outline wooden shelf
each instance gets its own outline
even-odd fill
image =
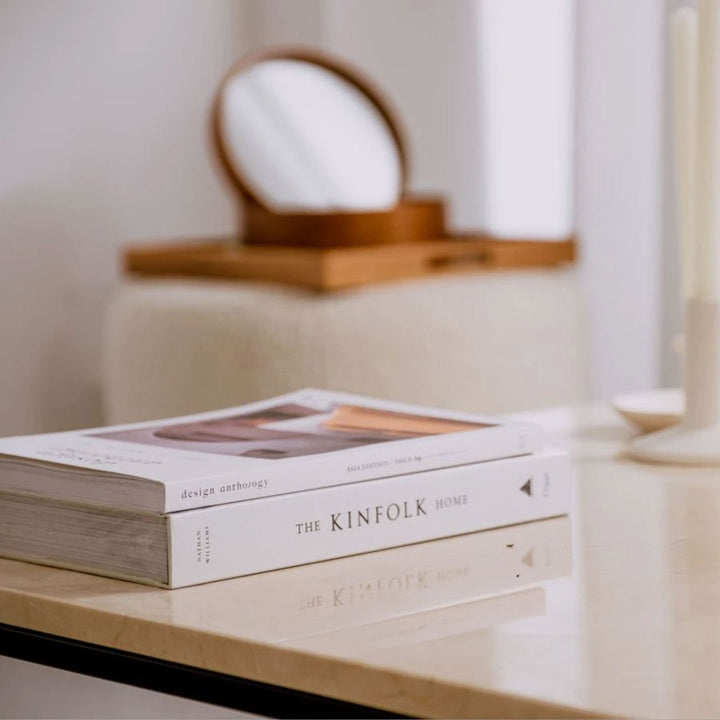
[[[126,272],[151,276],[168,275],[191,277],[219,277],[243,280],[262,280],[301,286],[320,291],[330,291],[376,283],[449,274],[489,271],[518,268],[545,267],[571,263],[576,259],[576,243],[574,238],[556,241],[508,240],[472,235],[403,244],[335,248],[245,246],[228,239],[145,245],[126,248],[124,252],[124,265]]]

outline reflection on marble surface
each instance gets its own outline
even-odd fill
[[[349,658],[398,646],[416,645],[427,641],[458,636],[527,618],[544,615],[546,606],[544,587],[534,587],[523,590],[493,596],[471,602],[452,605],[435,610],[416,613],[363,625],[295,639],[286,644],[294,647],[319,652],[331,652],[335,655]]]
[[[568,447],[576,459],[576,498],[572,518],[547,521],[177,591],[163,591],[81,574],[0,560],[0,620],[410,714],[438,716],[576,716],[711,717],[720,715],[720,472],[710,469],[668,468],[631,462],[623,456],[624,443],[633,433],[607,408],[557,410],[535,416],[553,432],[553,443]]]

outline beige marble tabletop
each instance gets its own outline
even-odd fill
[[[568,447],[576,458],[577,480],[573,516],[173,591],[0,559],[0,622],[412,715],[447,717],[565,717],[569,716],[718,717],[720,708],[720,470],[673,469],[634,463],[622,457],[623,442],[633,433],[608,409],[553,410],[537,415],[558,444]]]

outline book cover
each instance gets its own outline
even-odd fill
[[[307,389],[268,400],[239,407],[164,420],[93,429],[0,439],[0,490],[33,494],[80,502],[156,512],[172,512],[482,461],[534,452],[541,446],[541,431],[535,425],[446,411],[321,390]]]

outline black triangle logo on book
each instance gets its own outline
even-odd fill
[[[532,478],[530,478],[521,486],[520,490],[529,496],[532,496]]]

